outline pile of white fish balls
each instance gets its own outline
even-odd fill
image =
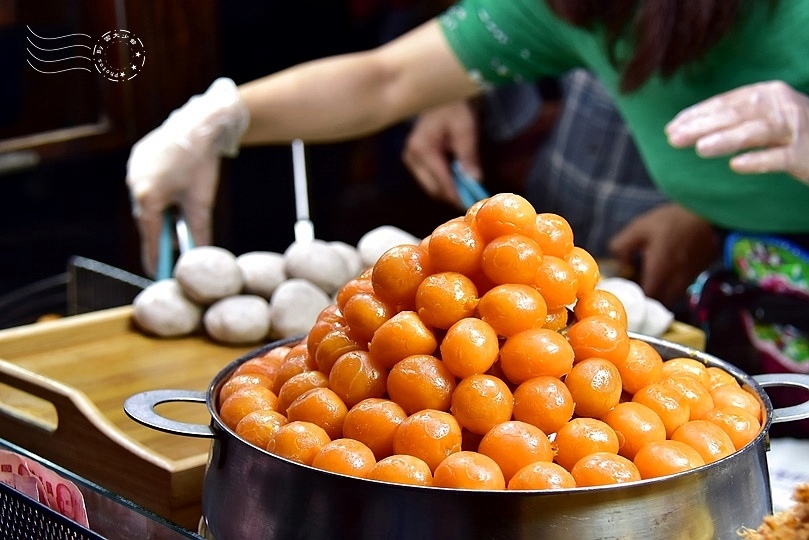
[[[284,253],[257,251],[236,255],[226,249],[215,246],[199,246],[182,253],[175,264],[172,277],[154,282],[137,295],[133,302],[133,317],[137,327],[147,334],[162,337],[180,337],[204,331],[211,339],[224,344],[244,345],[305,334],[311,328],[320,312],[333,302],[334,295],[346,283],[373,265],[382,254],[392,247],[403,244],[418,244],[420,239],[396,227],[385,225],[367,232],[355,246],[342,242],[315,239],[309,242],[291,244]]]

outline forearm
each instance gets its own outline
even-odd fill
[[[386,45],[371,51],[344,55],[305,63],[240,86],[240,93],[250,112],[250,124],[242,139],[242,144],[255,144],[287,142],[295,138],[322,142],[353,138],[375,132],[433,105],[468,97],[479,90],[468,77],[445,42],[437,23],[433,21]]]

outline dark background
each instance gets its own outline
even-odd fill
[[[127,1],[123,18],[112,0],[68,2],[46,0],[0,1],[0,163],[10,155],[36,156],[37,165],[18,169],[0,167],[0,299],[39,281],[63,272],[71,255],[88,257],[136,273],[141,273],[137,236],[130,214],[124,167],[132,144],[193,95],[204,91],[216,76],[225,75],[241,83],[306,60],[371,47],[426,18],[436,7],[413,2],[222,0],[177,0]],[[356,243],[362,234],[379,225],[393,224],[422,237],[458,211],[427,199],[403,168],[399,155],[407,124],[403,124],[380,134],[346,143],[306,146],[310,196],[310,212],[318,238]],[[294,208],[291,151],[288,146],[243,149],[238,158],[224,161],[215,218],[215,243],[238,254],[254,250],[283,251],[293,239]],[[94,73],[76,71],[45,75],[26,65],[27,26],[40,35],[63,35],[74,32],[98,36],[122,25],[142,39],[147,56],[143,72],[130,81],[113,83]],[[20,145],[8,145],[22,137],[101,121],[111,120],[94,135]]]

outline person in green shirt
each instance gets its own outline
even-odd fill
[[[580,66],[592,70],[612,93],[655,183],[669,198],[718,227],[801,238],[809,232],[809,66],[804,57],[809,47],[809,3],[798,0],[759,2],[752,0],[659,1],[511,0],[468,0],[399,38],[376,49],[309,62],[236,87],[230,80],[217,80],[205,94],[193,98],[132,148],[127,178],[142,239],[146,269],[154,272],[163,209],[178,204],[198,244],[210,241],[210,220],[220,156],[236,154],[240,145],[286,143],[298,137],[311,143],[343,140],[372,133],[435,105],[473,97],[489,86],[558,75]],[[658,253],[655,265],[645,258],[645,267],[664,268],[689,254]]]

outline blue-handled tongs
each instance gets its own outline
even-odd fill
[[[181,215],[176,215],[172,210],[168,209],[163,213],[163,221],[159,244],[159,249],[156,273],[156,280],[167,279],[172,276],[174,264],[175,245],[174,236],[176,235],[177,244],[176,247],[181,254],[186,252],[194,247],[194,243],[186,223]]]
[[[477,181],[466,172],[458,160],[452,162],[451,167],[453,174],[454,182],[462,203],[467,209],[477,202],[490,196],[486,189]]]

